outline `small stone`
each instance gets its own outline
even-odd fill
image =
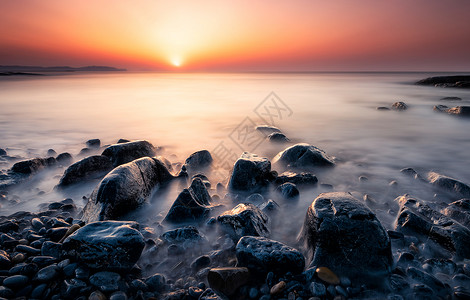
[[[42,268],[36,275],[33,280],[43,282],[49,282],[59,275],[58,272],[59,271],[57,265],[58,264],[52,264],[52,265]]]
[[[192,262],[190,266],[194,273],[195,272],[196,272],[203,268],[207,267],[211,264],[211,260],[209,256],[205,255],[197,258]]]
[[[326,267],[320,267],[316,269],[317,276],[322,280],[330,284],[336,285],[340,284],[340,280],[336,274],[328,268]]]
[[[164,290],[166,282],[166,279],[163,274],[157,273],[145,279],[145,283],[151,291],[160,292]]]
[[[248,294],[251,299],[253,299],[257,298],[257,297],[259,293],[257,289],[256,288],[252,288],[249,290],[249,294]]]
[[[101,292],[99,291],[94,291],[93,294],[92,292],[88,298],[88,300],[107,300],[106,296]]]
[[[3,284],[4,286],[13,290],[17,290],[23,287],[27,284],[29,280],[27,276],[23,275],[15,275],[8,277],[3,280]]]
[[[397,110],[401,110],[399,111],[405,110],[409,107],[403,102],[399,101],[400,102],[396,102],[392,104],[392,109]]]
[[[340,278],[341,285],[345,287],[351,286],[351,281],[348,277],[342,276]]]
[[[228,296],[230,296],[234,294],[238,288],[248,282],[250,273],[247,268],[226,267],[224,268],[214,268],[209,270],[207,277],[210,286],[213,290],[218,291]]]
[[[120,279],[121,278],[119,274],[114,272],[113,272],[104,271],[93,274],[89,279],[90,283],[94,286],[99,288],[105,286],[117,286],[118,283]]]
[[[347,292],[342,286],[338,285],[335,288],[337,293],[345,297],[348,297],[348,293]]]
[[[286,287],[286,282],[284,281],[280,281],[280,282],[276,284],[271,288],[270,293],[272,295],[276,295],[282,292]]]
[[[109,300],[126,300],[128,299],[127,294],[122,291],[117,291],[113,293],[112,293],[110,297],[109,296]]]
[[[312,282],[310,285],[310,291],[312,294],[313,295],[317,297],[322,297],[326,296],[326,288],[324,284],[317,282]]]
[[[23,262],[26,258],[26,256],[22,253],[18,253],[16,254],[11,258],[11,262],[14,262],[12,263],[17,264]]]
[[[196,299],[198,299],[203,292],[204,292],[201,288],[195,287],[190,287],[188,291],[189,295],[192,297]]]

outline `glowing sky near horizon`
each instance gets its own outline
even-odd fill
[[[361,1],[343,0],[328,1],[306,0],[281,1],[263,0],[218,1],[214,0],[191,1],[187,0],[173,1],[142,0],[136,1],[106,0],[96,1],[90,0],[74,1],[52,0],[0,0],[0,65],[41,65],[45,66],[64,65],[76,66],[91,65],[107,65],[137,70],[240,71],[464,71],[470,70],[470,0],[400,0],[388,1],[366,0]]]

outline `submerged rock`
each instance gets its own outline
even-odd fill
[[[303,228],[299,236],[299,240],[306,251],[307,260],[311,265],[327,267],[340,276],[346,276],[357,281],[378,280],[390,272],[393,261],[389,236],[384,228],[370,209],[349,193],[337,192],[319,194],[308,209]]]
[[[125,271],[131,269],[140,257],[144,246],[144,238],[138,230],[138,223],[134,222],[103,221],[91,223],[77,230],[64,241],[63,246],[63,250],[70,255],[74,256],[79,262],[83,263],[92,269]]]
[[[302,172],[301,173],[289,172],[290,171],[282,173],[276,177],[275,183],[280,185],[289,182],[294,184],[298,186],[304,186],[302,185],[311,186],[315,185],[319,182],[317,178],[314,174]]]
[[[245,204],[241,203],[231,210],[223,213],[217,217],[217,221],[222,227],[234,240],[238,241],[243,236],[268,236],[269,232],[267,225],[268,217],[258,208],[252,204]]]
[[[68,166],[73,163],[73,158],[71,154],[66,152],[60,154],[56,157],[56,161],[62,166]]]
[[[255,128],[255,130],[259,131],[264,134],[268,136],[269,135],[276,132],[280,132],[282,131],[278,128],[274,126],[268,125],[257,125]]]
[[[55,158],[51,157],[49,158],[35,158],[23,161],[18,162],[13,165],[11,169],[11,172],[20,174],[29,175],[36,173],[45,168],[51,166],[55,165],[56,161]]]
[[[432,185],[442,189],[448,192],[454,193],[457,197],[470,197],[470,186],[456,179],[440,174],[436,172],[429,172],[427,175],[427,179]]]
[[[300,194],[295,184],[289,182],[281,185],[276,188],[276,191],[281,198],[286,200],[295,201],[299,199],[300,198]]]
[[[403,102],[400,101],[398,102],[393,103],[391,107],[392,107],[392,109],[396,110],[400,110],[400,111],[408,109],[408,106]]]
[[[167,244],[176,244],[181,245],[185,248],[189,248],[197,244],[207,241],[204,235],[201,234],[196,227],[192,226],[184,226],[186,227],[177,228],[173,230],[168,231],[162,234],[160,238]]]
[[[210,269],[208,273],[207,278],[209,284],[212,289],[221,293],[227,296],[232,296],[237,290],[239,288],[248,282],[250,278],[250,273],[248,269],[243,267],[225,267],[223,268],[216,268]]]
[[[444,248],[454,253],[459,257],[470,257],[470,230],[461,224],[433,209],[419,200],[408,195],[405,195],[395,199],[400,205],[400,210],[396,222],[396,230],[405,234],[412,234],[417,235],[426,239],[431,239]]]
[[[470,229],[470,199],[462,199],[451,203],[444,209],[442,211],[443,214],[455,220]]]
[[[113,168],[112,163],[108,156],[97,155],[85,158],[73,164],[66,169],[58,185],[59,188],[61,188],[87,180],[96,179],[101,177],[107,174]]]
[[[452,96],[448,96],[450,97],[444,97],[439,100],[450,101],[461,101],[462,99],[463,98]]]
[[[273,160],[273,164],[277,165],[278,164],[286,168],[303,169],[315,167],[326,167],[335,165],[333,159],[328,156],[324,151],[314,146],[305,143],[301,143],[290,147],[277,154]]]
[[[211,209],[210,205],[211,199],[204,184],[200,178],[196,177],[192,181],[191,185],[188,189],[184,189],[178,196],[173,204],[164,220],[167,222],[176,223],[184,223],[194,221],[199,222],[207,218]]]
[[[439,76],[426,78],[419,81],[415,84],[422,85],[431,85],[441,87],[462,87],[462,88],[466,87],[470,87],[470,84],[465,84],[469,82],[470,82],[470,75],[456,75],[454,76]]]
[[[122,143],[109,146],[103,151],[102,155],[110,158],[112,162],[114,167],[127,163],[139,158],[144,157],[151,157],[155,156],[156,152],[156,148],[152,144],[147,141],[134,141],[132,142]]]
[[[295,274],[301,273],[305,266],[305,260],[303,256],[298,250],[279,242],[262,237],[244,236],[238,241],[236,248],[236,254],[239,266],[247,267],[251,272],[265,274],[269,272],[273,272],[279,276],[288,272]]]
[[[185,163],[186,168],[191,172],[206,168],[210,166],[213,160],[212,156],[208,150],[201,150],[191,154],[186,160]]]
[[[259,192],[263,192],[267,189],[269,182],[272,178],[271,169],[271,164],[267,158],[262,158],[248,152],[244,152],[241,156],[235,163],[228,186],[229,190],[234,193],[245,193],[249,194]]]
[[[91,139],[87,141],[86,142],[86,146],[91,149],[96,149],[100,148],[101,144],[101,143],[100,139]]]
[[[280,132],[274,132],[268,135],[270,136],[267,137],[269,141],[279,143],[286,143],[290,141],[286,136],[286,135]]]
[[[5,149],[1,148],[0,149],[0,156],[6,156],[7,155],[7,151]]]
[[[458,106],[451,108],[447,110],[447,113],[452,115],[465,116],[470,116],[470,106]]]
[[[142,205],[146,200],[150,194],[152,189],[158,184],[164,183],[173,178],[162,162],[154,158],[144,157],[118,167],[112,171],[101,181],[99,185],[94,191],[83,211],[82,219],[86,222],[115,219],[126,214]]]

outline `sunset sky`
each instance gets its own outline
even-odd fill
[[[172,1],[142,0],[134,1],[98,0],[65,1],[61,0],[0,0],[0,65],[40,65],[44,66],[67,65],[71,66],[106,65],[136,70],[217,71],[470,71],[470,0],[366,0],[362,1],[346,0],[321,1],[311,0],[278,1],[264,0],[219,1],[214,0]]]

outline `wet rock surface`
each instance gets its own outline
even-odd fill
[[[185,165],[187,169],[191,172],[192,172],[206,168],[210,166],[213,161],[213,159],[209,151],[207,150],[201,150],[191,154],[185,161]]]
[[[281,152],[277,154],[273,160],[273,164],[290,169],[300,169],[320,167],[324,167],[333,166],[334,162],[332,158],[327,155],[324,151],[314,146],[305,143],[301,143],[290,147]]]
[[[440,174],[436,172],[429,172],[427,175],[427,179],[429,183],[436,187],[448,192],[455,194],[455,196],[460,197],[470,197],[470,186],[456,179]]]
[[[269,231],[267,227],[268,217],[258,208],[252,204],[246,204],[242,203],[239,204],[231,210],[223,213],[217,217],[217,221],[222,227],[233,239],[237,241],[244,236],[269,236]]]
[[[108,156],[95,155],[97,156],[91,156],[81,160],[73,164],[66,169],[58,185],[58,187],[62,188],[70,185],[80,183],[86,180],[101,178],[102,177],[112,170],[112,163]]]
[[[127,163],[139,158],[144,157],[152,157],[156,155],[157,150],[152,144],[147,141],[132,141],[134,142],[129,142],[112,145],[108,147],[103,151],[102,155],[110,158],[112,162],[114,167]]]
[[[229,190],[235,193],[247,193],[264,192],[267,188],[270,180],[272,180],[271,167],[270,161],[266,158],[262,158],[248,152],[244,152],[239,159],[235,162],[228,186]]]
[[[438,76],[426,78],[416,82],[416,84],[421,85],[430,85],[438,87],[448,87],[465,88],[469,88],[470,86],[469,81],[470,83],[470,76],[468,75],[457,75],[453,76]]]

